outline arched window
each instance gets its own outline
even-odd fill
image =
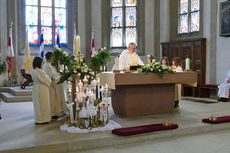
[[[113,48],[125,48],[130,42],[134,42],[137,43],[137,37],[138,39],[137,32],[137,20],[136,22],[137,16],[137,0],[111,0],[111,23],[110,28],[111,26],[111,32],[110,47]]]
[[[178,33],[181,34],[187,33],[198,32],[200,31],[200,0],[179,0],[179,22]]]
[[[59,25],[59,32],[61,45],[66,45],[67,43],[66,28],[66,0],[25,0],[26,10],[26,26],[28,29],[28,37],[30,45],[37,45],[39,44],[40,36],[43,30],[43,32],[45,45],[51,45],[55,44],[55,37],[57,34],[57,29]]]

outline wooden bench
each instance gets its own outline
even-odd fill
[[[202,97],[200,98],[205,97],[210,97],[210,91],[212,90],[216,90],[217,92],[218,88],[218,85],[216,84],[200,84],[199,87],[199,97]],[[229,91],[229,99],[230,97],[230,89]]]

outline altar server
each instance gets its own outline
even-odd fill
[[[227,102],[229,97],[230,82],[230,69],[227,73],[227,75],[224,82],[222,83],[218,86],[219,90],[218,91],[218,96],[221,98],[217,101],[220,101]]]
[[[175,87],[175,106],[174,104],[175,111],[179,111],[179,102],[181,99],[181,84],[176,84]],[[183,72],[183,70],[181,66],[181,62],[179,57],[175,57],[172,62],[173,64],[171,67],[173,71],[178,72]]]
[[[147,55],[147,61],[149,64],[153,62],[154,61],[156,61],[155,57],[152,55]]]
[[[62,85],[57,84],[58,80],[59,80],[59,76],[55,69],[54,68],[51,64],[53,63],[53,53],[51,52],[47,52],[45,56],[46,56],[46,63],[45,63],[43,68],[46,73],[50,78],[52,81],[51,85],[49,89],[50,97],[51,111],[51,115],[54,119],[55,118],[59,115],[61,115],[62,107],[62,102],[63,104],[65,103],[64,96],[64,92],[62,86]]]
[[[165,66],[169,67],[169,61],[167,57],[162,57],[161,61],[161,65],[165,65]]]
[[[40,57],[35,57],[33,61],[33,69],[31,75],[32,75],[33,85],[33,90],[32,94],[33,96],[33,100],[35,119],[35,123],[46,123],[51,121],[50,101],[49,88],[51,84],[51,80],[47,74],[42,70],[43,63],[43,59]]]
[[[135,53],[136,49],[136,44],[132,42],[131,42],[128,47],[128,49],[123,51],[120,56],[119,59],[119,69],[123,71],[128,70],[130,69],[128,68],[132,65],[144,65],[144,64],[141,60],[139,56]]]

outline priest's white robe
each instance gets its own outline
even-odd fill
[[[229,95],[230,83],[227,83],[228,80],[230,80],[230,69],[227,73],[227,75],[224,82],[219,85],[218,88],[219,88],[218,92],[218,96],[221,97],[225,98],[229,98]]]
[[[46,62],[48,63],[44,64],[43,68],[47,75],[51,78],[52,82],[50,88],[49,87],[50,96],[51,112],[51,116],[56,116],[61,115],[62,109],[64,106],[65,108],[64,92],[62,86],[62,84],[57,84],[58,78],[59,80],[59,76],[58,74],[51,64],[52,63]]]
[[[176,84],[175,87],[175,101],[180,101],[181,99],[181,84]],[[172,71],[179,72],[183,72],[183,70],[181,66],[178,66],[177,68]]]
[[[51,117],[50,102],[49,87],[51,83],[51,79],[49,77],[43,70],[36,68],[37,69],[33,69],[32,73],[31,73],[33,81],[33,90],[32,94],[33,96],[33,100],[35,119],[35,123],[42,123],[51,121]]]
[[[124,50],[121,54],[119,58],[119,70],[123,70],[128,68],[131,64],[131,60],[129,54],[130,54],[128,50]],[[144,65],[144,64],[141,60],[139,56],[134,52],[133,54],[135,57],[137,61],[138,65]]]

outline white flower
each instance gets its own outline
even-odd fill
[[[150,71],[153,71],[153,68],[150,68]]]
[[[83,59],[80,59],[80,62],[83,62]]]
[[[76,73],[78,72],[74,69],[73,72]]]
[[[104,47],[104,51],[105,50],[108,48]]]
[[[76,61],[79,59],[76,57],[73,59]]]
[[[81,75],[81,73],[76,74],[80,77]]]
[[[98,55],[98,52],[97,51],[93,52],[92,58],[93,57]]]
[[[64,56],[68,56],[68,53],[64,51]],[[60,49],[60,48],[59,47],[59,49]]]
[[[86,73],[89,71],[86,69],[83,71]]]
[[[87,75],[87,79],[91,78],[89,77],[91,76]]]

